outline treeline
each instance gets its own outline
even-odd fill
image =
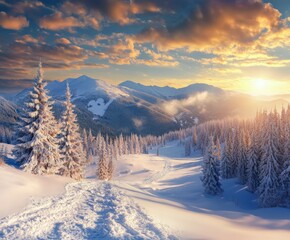
[[[257,194],[260,206],[265,207],[288,206],[290,202],[290,110],[290,106],[279,113],[275,110],[271,112],[264,111],[258,113],[255,119],[251,121],[242,121],[218,123],[212,123],[205,127],[215,128],[217,132],[204,131],[202,132],[215,136],[216,139],[222,139],[224,145],[220,162],[220,173],[222,178],[228,178],[237,177],[241,184],[247,185],[248,190]]]

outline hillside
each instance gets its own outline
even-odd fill
[[[222,197],[211,197],[203,194],[200,178],[202,158],[198,152],[193,153],[189,158],[184,158],[184,148],[180,146],[178,141],[168,143],[165,147],[160,148],[160,156],[156,156],[156,149],[152,149],[150,155],[133,155],[123,156],[117,163],[114,181],[106,182],[95,180],[95,164],[87,167],[87,180],[66,184],[65,193],[57,195],[55,191],[50,197],[39,198],[36,193],[32,193],[33,201],[21,210],[17,208],[5,212],[7,217],[0,220],[0,238],[9,239],[25,238],[30,239],[48,238],[59,239],[90,239],[94,238],[109,239],[218,239],[226,240],[233,238],[237,240],[248,239],[274,239],[285,240],[289,238],[290,228],[289,209],[281,208],[274,208],[264,209],[258,208],[253,195],[247,191],[243,186],[236,183],[236,179],[222,181],[225,192]],[[6,188],[2,187],[5,181],[0,181],[2,192],[5,196],[10,191],[16,191],[19,187],[19,181],[24,182],[26,186],[31,177],[27,174],[21,173],[6,167],[0,167],[2,177],[12,173],[14,180],[6,183]],[[18,197],[30,195],[29,188],[24,187]],[[34,176],[34,184],[39,185],[43,178]],[[54,183],[55,179],[47,177],[45,181]],[[11,200],[12,207],[16,199]],[[2,204],[1,211],[6,207]]]

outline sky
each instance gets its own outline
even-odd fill
[[[182,87],[195,83],[206,83],[228,90],[238,91],[254,95],[290,94],[290,2],[286,0],[275,0],[269,1],[253,0],[81,0],[50,1],[46,0],[0,0],[0,92],[14,92],[30,86],[40,59],[43,63],[46,80],[63,80],[69,77],[84,75],[103,80],[113,84],[119,84],[127,79],[147,85]]]

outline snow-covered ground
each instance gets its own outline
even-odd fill
[[[210,197],[204,195],[200,179],[202,158],[197,152],[189,158],[184,158],[184,148],[179,146],[178,142],[172,142],[159,150],[161,156],[156,156],[156,149],[153,149],[149,155],[131,155],[125,156],[117,162],[115,181],[107,182],[98,181],[94,180],[95,164],[88,168],[86,181],[68,183],[65,187],[65,193],[59,194],[63,189],[66,179],[60,182],[58,177],[50,177],[32,176],[6,166],[0,168],[0,181],[1,196],[0,200],[2,201],[2,192],[9,197],[11,204],[23,195],[23,199],[29,200],[29,196],[37,196],[30,200],[30,203],[26,200],[20,208],[15,206],[5,213],[5,217],[0,219],[0,239],[177,239],[276,239],[289,239],[290,233],[290,209],[277,208],[259,209],[254,196],[234,180],[223,181],[224,193],[222,197]],[[34,188],[33,184],[39,185],[44,181],[40,188],[50,196],[40,198],[36,190],[28,195],[30,188]],[[0,212],[9,206],[8,202],[3,202],[0,206]],[[54,192],[48,190],[49,186],[58,186],[58,190]],[[23,192],[17,192],[22,183],[25,186]],[[13,195],[9,191],[13,192],[19,195]]]

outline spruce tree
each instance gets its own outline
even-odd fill
[[[259,156],[258,141],[258,137],[254,132],[252,135],[252,138],[249,149],[248,148],[247,155],[248,162],[247,169],[247,183],[248,189],[250,192],[254,192],[256,191],[258,187],[260,182],[259,179]]]
[[[83,178],[83,174],[85,159],[85,154],[83,150],[83,145],[78,124],[77,125],[77,120],[76,115],[74,112],[74,106],[71,101],[71,95],[68,83],[67,84],[66,95],[65,110],[62,117],[61,135],[60,144],[60,148],[62,156],[61,158],[62,162],[62,166],[60,170],[60,174],[66,176],[70,177],[74,179],[79,180]]]
[[[284,154],[283,159],[284,157],[283,165],[283,169],[281,175],[280,173],[281,189],[281,198],[282,204],[288,206],[290,203],[290,127],[289,123],[287,123],[285,129],[286,127],[285,135],[284,150]]]
[[[108,151],[106,142],[102,137],[99,144],[100,147],[99,152],[98,164],[97,169],[97,176],[99,180],[108,180]]]
[[[239,153],[237,153],[238,157],[237,174],[237,176],[241,184],[245,184],[247,180],[247,154],[248,148],[247,144],[246,135],[244,130],[242,130],[241,129],[238,144],[239,142]]]
[[[59,131],[58,124],[52,112],[52,106],[53,102],[49,99],[45,88],[46,84],[43,80],[43,75],[42,64],[39,63],[38,73],[32,90],[29,94],[29,99],[27,103],[26,116],[22,118],[22,128],[14,152],[15,156],[21,164],[21,167],[26,171],[36,174],[54,174],[58,172],[59,168],[59,162],[60,158],[58,141],[56,136],[58,135]]]
[[[214,144],[213,137],[210,137],[209,145],[206,151],[206,155],[204,156],[203,175],[201,179],[204,189],[205,193],[212,195],[217,195],[223,192],[220,181],[219,166],[219,162],[217,159],[217,149],[215,145]]]
[[[277,138],[276,133],[277,135],[276,128],[272,113],[268,120],[268,125],[266,129],[264,144],[263,154],[260,169],[260,176],[259,197],[259,203],[261,207],[273,207],[277,206],[279,197],[279,177],[278,173],[279,171],[279,166],[277,154],[278,152],[277,147],[275,141]]]
[[[233,175],[233,171],[232,167],[233,165],[231,161],[232,161],[232,144],[229,139],[229,136],[225,141],[222,153],[221,160],[220,164],[221,163],[220,167],[221,177],[225,179],[228,179],[234,177]]]

